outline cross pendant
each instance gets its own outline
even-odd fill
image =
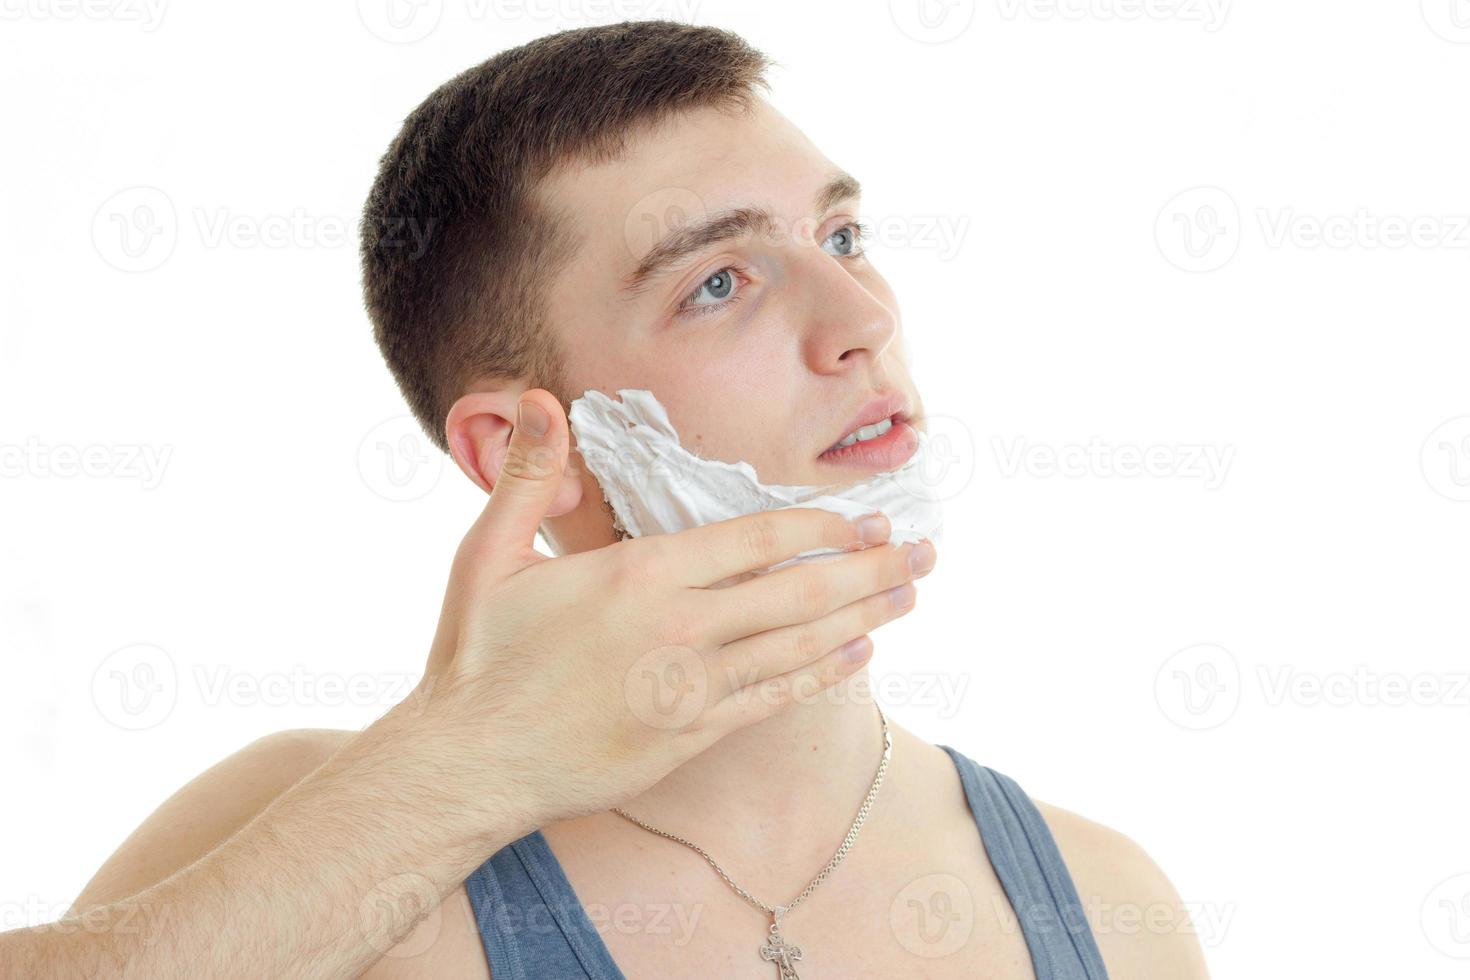
[[[762,959],[778,964],[780,980],[800,980],[793,964],[801,959],[803,954],[800,947],[786,942],[779,932],[779,913],[774,916],[768,937],[760,951]]]

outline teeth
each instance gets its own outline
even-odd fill
[[[835,448],[841,448],[852,445],[861,441],[867,441],[886,433],[891,427],[892,423],[891,419],[885,419],[872,425],[861,427],[840,441]]]

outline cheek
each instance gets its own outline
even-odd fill
[[[793,457],[800,454],[815,436],[802,428],[811,424],[801,406],[809,404],[807,371],[802,358],[799,333],[769,289],[763,289],[748,302],[738,304],[727,314],[670,326],[640,372],[667,410],[685,448],[707,458],[731,462],[743,460],[752,464],[765,482],[789,482]]]
[[[683,445],[689,451],[706,458],[730,462],[745,461],[753,465],[764,480],[768,472],[779,471],[790,448],[791,412],[797,396],[788,370],[769,363],[763,371],[761,359],[744,352],[738,357],[715,358],[687,365],[682,372],[673,364],[660,371],[662,378],[650,381],[650,386],[666,409]]]
[[[718,315],[680,327],[676,325],[650,361],[669,398],[686,407],[689,414],[718,412],[722,419],[725,412],[742,406],[753,412],[758,404],[771,399],[790,402],[790,386],[800,366],[799,343],[791,326],[774,318],[774,304],[766,304],[766,313],[757,317],[755,308],[763,304],[764,296],[738,304],[725,315]]]
[[[681,371],[677,365],[668,365],[674,369],[661,371],[662,377],[649,384],[666,409],[684,447],[698,454],[729,461],[729,453],[743,451],[742,430],[749,415],[752,394],[732,366],[702,365],[698,367],[691,364]]]

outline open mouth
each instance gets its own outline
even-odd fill
[[[917,436],[904,413],[898,412],[875,423],[860,427],[826,450],[818,458],[819,462],[883,469],[898,468],[917,450]]]

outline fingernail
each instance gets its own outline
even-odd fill
[[[900,609],[905,609],[913,605],[916,595],[916,587],[910,582],[888,589],[887,594],[894,606]]]
[[[885,543],[889,538],[890,530],[890,523],[885,514],[880,511],[863,517],[856,523],[863,543],[869,545],[875,545]]]
[[[843,659],[849,663],[863,661],[869,654],[869,639],[865,636],[860,636],[844,644],[839,650]]]
[[[517,425],[534,437],[541,437],[549,430],[550,419],[546,411],[534,402],[529,400],[521,400],[518,406]]]
[[[912,575],[921,576],[927,573],[935,566],[936,554],[933,544],[926,539],[915,544],[909,555],[909,565]]]

